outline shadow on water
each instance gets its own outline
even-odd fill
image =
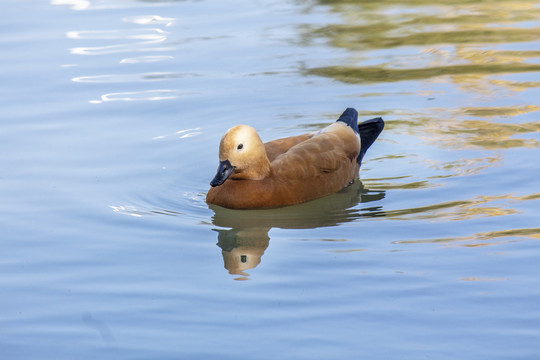
[[[243,275],[242,280],[247,279],[245,270],[256,267],[269,244],[269,232],[272,228],[293,229],[308,229],[334,226],[368,217],[385,216],[380,207],[358,207],[358,205],[380,200],[385,197],[385,190],[373,191],[365,188],[360,181],[356,181],[354,184],[337,193],[302,204],[276,209],[250,210],[232,210],[213,205],[208,205],[214,212],[212,219],[213,225],[227,229],[214,229],[218,234],[218,245],[222,250],[224,265],[230,274]]]

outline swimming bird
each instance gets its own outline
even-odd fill
[[[219,147],[219,164],[216,175],[210,183],[211,187],[206,196],[207,203],[233,209],[250,209],[279,207],[301,203],[334,193],[348,186],[357,178],[361,162],[367,150],[377,138],[384,127],[384,121],[379,117],[358,124],[358,112],[353,108],[347,108],[336,122],[319,131],[271,141],[263,144],[255,129],[247,125],[239,125],[229,129],[221,139]]]

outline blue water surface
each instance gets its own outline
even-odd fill
[[[462,0],[442,4],[414,1],[187,1],[85,0],[7,1],[3,4],[1,63],[0,235],[0,359],[537,359],[540,355],[540,240],[538,171],[540,74],[538,34],[539,2],[523,0],[472,3]],[[264,141],[320,129],[330,123],[349,105],[359,109],[361,119],[383,116],[387,127],[365,157],[358,183],[334,195],[296,206],[273,210],[235,211],[207,205],[204,198],[218,163],[218,143],[225,130],[241,122],[255,127]]]

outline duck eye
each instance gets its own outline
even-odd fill
[[[243,144],[239,144],[237,147],[237,150],[241,150],[243,148]]]

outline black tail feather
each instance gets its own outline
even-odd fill
[[[365,154],[368,149],[374,142],[382,131],[384,127],[384,122],[381,117],[377,117],[363,122],[358,125],[358,130],[360,135],[361,141],[361,148],[360,153],[357,159],[358,164],[360,164]]]
[[[337,121],[340,121],[345,123],[349,126],[357,133],[358,133],[358,112],[353,108],[347,108],[342,114]]]

